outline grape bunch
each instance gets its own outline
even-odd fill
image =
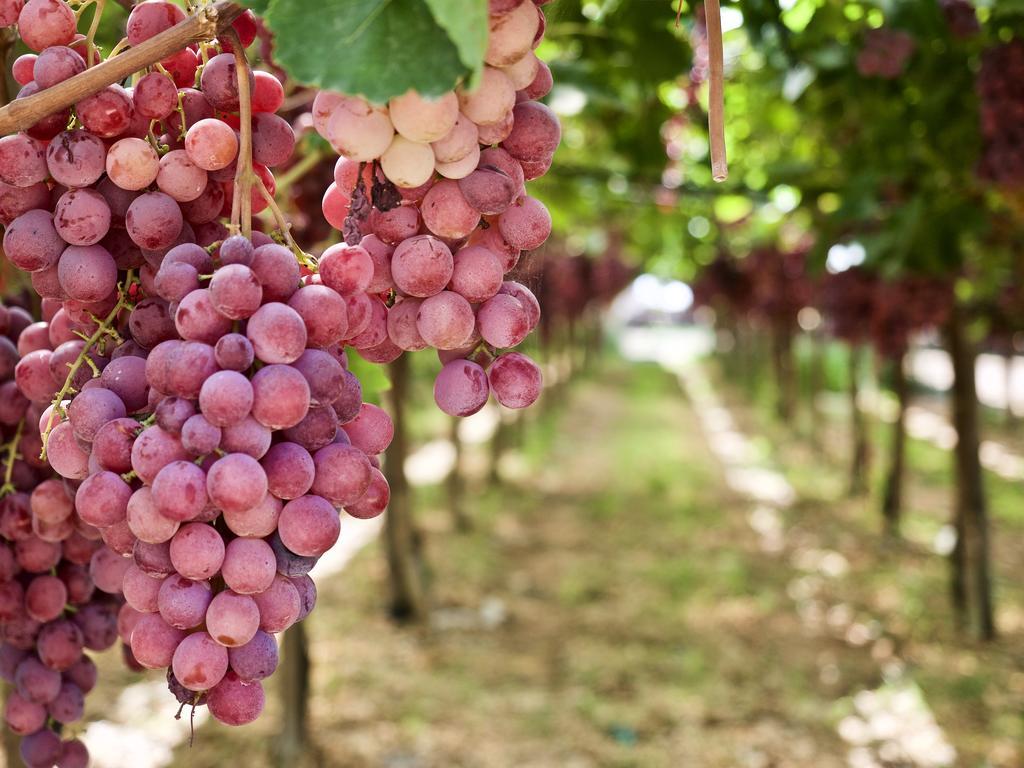
[[[289,160],[295,141],[291,125],[274,114],[284,94],[277,78],[239,66],[231,37],[181,51],[140,76],[132,89],[116,85],[78,104],[70,114],[1,140],[0,217],[5,225],[4,250],[42,296],[44,319],[20,331],[10,384],[28,414],[20,456],[46,457],[37,464],[48,476],[40,523],[89,541],[88,574],[109,598],[113,635],[124,638],[132,666],[166,670],[169,689],[183,704],[206,705],[218,721],[237,726],[255,720],[264,706],[262,683],[277,665],[276,634],[308,615],[317,596],[308,572],[340,534],[339,509],[362,519],[381,514],[390,494],[377,457],[389,444],[394,429],[385,411],[366,403],[343,349],[371,309],[368,297],[352,302],[324,282],[297,245],[281,245],[265,234],[237,235],[238,181],[247,171],[255,183],[249,202],[254,213],[272,204],[274,180],[269,170]],[[74,25],[53,26],[71,10],[62,0],[28,0],[17,19],[20,34],[40,54],[17,67],[30,93],[82,72],[99,52],[76,44]],[[127,39],[133,46],[185,19],[179,7],[162,0],[135,5],[127,23]],[[233,27],[243,47],[253,40],[252,18],[242,15]],[[32,746],[29,765],[52,765],[52,755]],[[75,623],[91,614],[80,606]],[[221,221],[231,213],[232,231]]]
[[[980,33],[980,23],[978,19],[976,10],[971,0],[940,0],[940,7],[951,34],[955,38],[961,40],[968,40]]]
[[[912,36],[901,30],[880,28],[867,30],[864,35],[862,49],[857,53],[856,62],[857,70],[864,77],[871,77],[892,80],[903,74],[908,61],[914,52],[916,45]]]
[[[319,278],[353,305],[364,306],[367,323],[348,343],[371,362],[390,362],[406,351],[436,348],[443,366],[435,382],[435,401],[450,415],[466,416],[481,410],[492,392],[500,404],[517,409],[534,403],[541,390],[541,370],[527,355],[512,351],[538,324],[541,312],[535,296],[526,286],[505,278],[517,266],[522,252],[539,248],[551,232],[551,217],[542,202],[526,194],[525,183],[546,173],[562,136],[557,116],[538,99],[547,94],[552,84],[550,68],[533,53],[544,33],[544,12],[531,0],[492,1],[485,66],[476,88],[463,86],[431,99],[410,91],[379,106],[362,98],[324,91],[317,95],[312,112],[313,125],[341,156],[322,203],[325,218],[344,235],[344,242],[326,249],[319,261]]]
[[[1019,189],[1024,179],[1024,136],[1020,129],[1024,115],[1024,42],[1015,39],[984,51],[976,82],[980,103],[981,132],[983,141],[978,171],[981,178],[1009,188]]]
[[[37,425],[43,417],[44,405],[31,402],[19,392],[15,379],[19,358],[51,345],[48,323],[33,323],[30,315],[18,307],[0,307],[0,391],[0,429],[4,444],[2,455],[3,481],[0,491],[0,677],[12,686],[5,703],[4,722],[11,731],[23,737],[20,748],[22,758],[29,767],[58,765],[62,768],[85,768],[89,754],[80,740],[61,738],[61,729],[83,718],[84,697],[96,684],[97,668],[85,651],[104,651],[116,642],[125,617],[121,592],[122,558],[102,540],[101,532],[84,521],[75,509],[75,485],[56,476],[40,457],[41,439]]]

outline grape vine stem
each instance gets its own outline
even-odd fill
[[[125,281],[118,286],[118,301],[105,318],[99,322],[95,331],[85,340],[85,344],[74,361],[70,363],[68,373],[62,386],[51,403],[51,411],[47,419],[46,426],[42,434],[42,444],[41,459],[46,460],[48,439],[55,424],[55,419],[64,413],[63,404],[66,397],[72,393],[74,379],[77,373],[87,361],[88,355],[101,339],[115,332],[113,326],[122,310],[134,306],[130,294],[133,281],[133,270],[129,270]]]
[[[231,223],[233,231],[239,231],[239,224],[243,236],[250,240],[252,235],[252,187],[254,175],[252,161],[252,108],[249,76],[251,72],[241,41],[234,29],[228,29],[227,35],[231,42],[236,68],[239,101],[240,141],[233,193]]]
[[[18,424],[13,438],[9,441],[5,447],[6,453],[3,484],[0,488],[0,498],[4,497],[16,490],[12,482],[14,465],[18,457],[17,449],[25,427],[25,420],[23,417]]]
[[[704,0],[709,62],[709,139],[713,181],[722,182],[728,178],[728,172],[724,134],[724,60],[720,5],[719,0]]]
[[[15,100],[0,110],[0,135],[7,135],[29,128],[45,117],[61,110],[170,56],[190,44],[211,39],[226,29],[243,12],[242,8],[227,0],[219,0],[184,21],[134,47],[50,88],[28,97]]]
[[[289,225],[276,201],[260,177],[255,176],[254,181],[265,200],[286,243],[295,255],[300,264],[313,272],[318,271],[318,264],[298,246],[291,234]]]

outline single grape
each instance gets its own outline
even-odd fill
[[[454,92],[450,91],[435,99],[424,97],[411,90],[402,95],[392,98],[389,102],[389,115],[396,131],[405,138],[413,142],[428,143],[442,139],[453,128],[459,116],[458,100]]]
[[[428,344],[438,349],[455,349],[465,345],[473,333],[476,322],[471,304],[464,297],[452,291],[443,291],[424,300],[418,310],[416,321],[416,329],[422,339]]]
[[[92,246],[104,238],[109,230],[111,221],[111,211],[103,196],[93,189],[71,189],[63,194],[56,203],[53,222],[57,232],[68,244],[76,246]]]
[[[429,235],[421,235],[404,241],[396,248],[392,258],[391,270],[396,286],[404,293],[411,296],[424,297],[432,296],[442,291],[451,279],[453,271],[453,258],[450,250],[441,240]]]
[[[239,145],[238,138],[234,130],[221,120],[209,118],[198,121],[189,128],[185,137],[185,149],[191,161],[198,167],[207,171],[215,171],[226,168],[234,162],[237,156]]]
[[[530,358],[520,353],[514,352],[499,356],[491,366],[488,374],[491,387],[499,403],[508,408],[523,408],[533,404],[539,396],[543,385],[541,370]]]

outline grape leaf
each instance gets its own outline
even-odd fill
[[[474,78],[481,71],[488,40],[488,5],[486,0],[424,0],[432,12],[436,23],[446,31],[457,49],[462,62],[473,74]]]
[[[304,83],[353,95],[361,95],[377,104],[411,89],[428,96],[438,96],[451,88],[472,69],[461,60],[459,50],[422,0],[309,0],[270,0],[264,19],[275,35],[275,60],[294,78]],[[451,23],[452,9],[445,8],[444,18],[463,35],[467,33],[464,25]],[[434,0],[443,7],[467,4],[470,0]]]

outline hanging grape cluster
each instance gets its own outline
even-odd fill
[[[323,200],[323,213],[346,241],[325,251],[320,259],[320,280],[343,295],[352,313],[364,318],[350,343],[368,360],[387,363],[405,352],[435,347],[443,364],[434,387],[436,404],[450,415],[466,416],[481,410],[492,393],[504,407],[523,408],[535,402],[541,390],[541,370],[527,355],[509,350],[519,345],[540,321],[537,298],[521,283],[506,279],[524,252],[540,247],[551,232],[551,218],[542,202],[526,193],[525,183],[546,173],[562,134],[557,116],[538,100],[552,88],[550,68],[533,53],[544,34],[544,14],[532,0],[491,2],[488,49],[479,82],[430,98],[410,92],[379,106],[357,97],[321,91],[313,105],[313,125],[341,156]]]

